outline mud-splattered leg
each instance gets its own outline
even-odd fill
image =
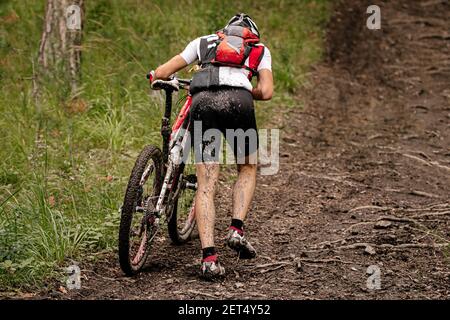
[[[238,220],[244,221],[249,209],[254,193],[256,182],[257,164],[238,164],[238,178],[234,186],[233,195],[233,218]]]
[[[215,189],[218,179],[220,168],[218,163],[200,163],[196,165],[198,189],[196,195],[196,212],[195,212],[202,248],[214,247],[214,234],[215,212],[214,201]]]

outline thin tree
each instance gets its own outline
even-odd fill
[[[34,91],[35,95],[40,95],[39,88],[39,84],[43,78],[47,78],[57,80],[62,80],[64,85],[70,89],[72,95],[76,94],[79,88],[81,73],[81,47],[84,13],[84,0],[47,0],[45,13],[43,30],[39,48],[38,60],[37,77],[38,81]]]

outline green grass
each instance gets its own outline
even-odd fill
[[[36,60],[42,24],[44,1],[20,0],[3,0],[0,4],[0,275],[0,291],[13,288],[24,288],[41,284],[42,280],[55,274],[59,268],[69,264],[70,259],[82,259],[92,252],[115,249],[119,217],[118,213],[126,183],[136,155],[146,143],[159,143],[159,128],[162,109],[162,98],[157,94],[150,94],[144,76],[146,72],[182,50],[187,43],[195,37],[215,32],[235,13],[241,11],[249,13],[260,27],[263,42],[271,49],[277,94],[271,102],[257,104],[257,115],[261,126],[280,108],[296,105],[295,94],[306,82],[305,74],[311,64],[319,60],[321,56],[324,26],[328,19],[330,3],[326,1],[269,0],[224,2],[220,1],[193,1],[87,0],[87,20],[84,38],[82,67],[83,81],[79,97],[86,108],[81,112],[69,112],[68,102],[70,98],[62,83],[56,79],[46,84],[43,105],[37,109],[31,96],[33,70]]]

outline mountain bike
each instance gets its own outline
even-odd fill
[[[162,148],[152,145],[146,146],[138,156],[128,182],[122,207],[119,231],[119,260],[121,268],[126,275],[130,276],[136,274],[143,268],[150,252],[150,248],[156,236],[166,221],[169,236],[173,243],[179,245],[189,241],[196,225],[195,216],[195,195],[197,188],[196,176],[193,172],[188,173],[186,169],[186,159],[191,149],[189,133],[190,129],[189,113],[192,101],[192,97],[189,93],[190,80],[174,78],[167,81],[159,80],[153,81],[152,88],[163,90],[165,94],[165,109],[161,124]],[[172,126],[170,126],[172,110],[172,100],[173,92],[183,88],[188,92],[185,102]]]

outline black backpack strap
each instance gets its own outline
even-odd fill
[[[200,59],[199,63],[202,67],[206,65],[211,63],[215,56],[215,54],[217,47],[217,41],[208,41],[207,38],[202,38],[200,41]],[[211,44],[215,44],[215,46],[210,46]]]
[[[245,47],[244,55],[244,59],[243,57],[242,64],[240,65],[245,65],[245,63],[248,57],[249,57],[252,50],[254,46],[249,44]]]

